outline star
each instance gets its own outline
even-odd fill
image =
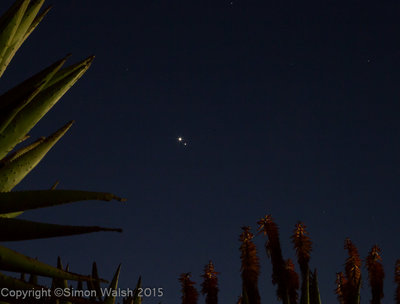
[[[181,137],[179,137],[177,138],[178,142],[182,142],[183,140],[183,138]]]

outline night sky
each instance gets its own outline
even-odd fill
[[[190,272],[199,289],[203,268],[211,258],[219,272],[220,303],[235,303],[241,292],[239,238],[242,226],[250,224],[255,232],[257,220],[270,213],[280,227],[284,258],[296,258],[289,238],[298,219],[306,224],[313,242],[311,266],[318,268],[321,295],[323,303],[335,303],[335,273],[341,271],[347,255],[343,248],[345,237],[351,237],[364,260],[373,244],[381,246],[386,273],[384,302],[391,303],[394,295],[393,275],[395,259],[400,258],[399,225],[400,139],[400,5],[398,1],[341,1],[181,0],[158,1],[52,0],[53,9],[17,54],[1,80],[0,89],[4,91],[71,52],[70,64],[95,53],[96,58],[90,70],[60,101],[32,131],[32,138],[50,134],[72,118],[77,122],[40,164],[16,189],[48,189],[56,180],[60,180],[59,189],[76,189],[111,192],[129,199],[127,203],[86,202],[27,212],[21,218],[54,223],[122,227],[123,233],[101,233],[55,239],[8,243],[8,247],[55,265],[58,254],[73,272],[90,273],[93,260],[97,262],[101,276],[110,280],[118,264],[123,263],[119,286],[133,288],[141,274],[144,287],[163,287],[163,298],[145,298],[144,303],[180,303],[179,273]],[[275,288],[271,283],[271,267],[263,246],[266,239],[260,236],[255,239],[261,263],[259,283],[262,303],[275,302]],[[362,303],[371,299],[365,266]],[[14,1],[8,0],[1,3],[2,13]],[[182,136],[187,145],[177,142]]]

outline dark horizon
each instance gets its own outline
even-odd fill
[[[235,303],[241,292],[239,238],[242,226],[250,225],[255,233],[257,220],[270,213],[279,225],[283,257],[296,259],[290,237],[298,220],[306,223],[313,245],[310,265],[318,269],[322,303],[338,302],[334,293],[336,272],[342,271],[347,254],[343,248],[345,238],[350,237],[357,247],[363,261],[374,244],[381,246],[386,275],[384,283],[385,301],[393,300],[395,289],[393,281],[394,263],[400,256],[400,244],[395,240],[399,229],[399,117],[400,43],[399,4],[395,2],[352,1],[318,2],[210,1],[124,2],[111,6],[108,0],[78,2],[52,1],[53,9],[19,51],[2,78],[0,88],[3,92],[71,52],[69,63],[74,63],[92,54],[96,57],[89,71],[32,130],[31,139],[48,135],[72,119],[77,121],[68,133],[16,189],[48,189],[56,180],[60,180],[59,189],[76,189],[111,192],[127,198],[129,202],[86,202],[26,212],[20,218],[60,224],[93,225],[124,228],[124,233],[100,233],[53,239],[6,243],[8,247],[53,265],[59,255],[73,272],[90,273],[93,260],[97,262],[101,277],[110,279],[121,262],[120,288],[133,288],[141,274],[144,287],[164,287],[163,298],[145,298],[143,303],[172,303],[180,301],[179,274],[190,271],[199,291],[204,266],[211,259],[219,273],[220,302]],[[271,282],[271,266],[264,249],[265,238],[259,236],[255,238],[261,263],[259,285],[262,303],[275,300],[275,288]],[[371,299],[364,263],[362,302]],[[0,7],[3,13],[14,1],[8,0]],[[187,146],[177,141],[178,137],[184,137]],[[198,303],[205,303],[201,295]]]

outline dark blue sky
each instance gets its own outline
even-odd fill
[[[76,272],[88,273],[94,260],[98,263],[100,274],[110,280],[118,264],[122,262],[121,287],[134,287],[138,276],[142,274],[144,287],[164,287],[163,303],[178,303],[180,298],[178,274],[191,271],[195,282],[200,283],[203,266],[212,258],[219,273],[221,303],[234,303],[241,292],[239,238],[243,224],[255,228],[257,220],[267,214],[272,214],[279,226],[285,258],[295,258],[289,238],[296,222],[301,219],[307,225],[314,244],[311,265],[319,270],[322,300],[326,303],[335,303],[334,287],[335,273],[342,270],[346,255],[343,246],[345,237],[350,237],[358,247],[363,259],[375,243],[382,247],[386,275],[385,286],[386,302],[391,302],[394,293],[393,276],[395,259],[400,257],[399,229],[400,103],[400,4],[396,1],[231,1],[150,1],[53,1],[54,8],[19,52],[0,83],[2,92],[72,51],[71,63],[93,54],[97,57],[88,72],[38,125],[32,132],[32,137],[50,134],[72,118],[77,122],[39,166],[20,184],[19,189],[46,189],[60,179],[60,189],[79,189],[107,191],[129,198],[127,204],[92,202],[28,212],[22,218],[66,224],[91,224],[124,228],[123,234],[108,233],[6,244],[12,248],[55,265],[57,254]],[[275,289],[271,283],[271,268],[260,236],[256,240],[262,265],[260,281],[262,303],[275,301]],[[364,267],[364,304],[370,298]],[[178,135],[189,141],[186,148],[176,142]],[[0,7],[3,12],[14,1],[6,0]],[[158,303],[160,299],[150,298],[143,303]]]

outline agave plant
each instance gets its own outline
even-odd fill
[[[18,241],[71,235],[101,231],[121,231],[121,229],[109,228],[94,226],[72,226],[33,222],[16,218],[22,213],[28,210],[53,206],[86,200],[123,201],[125,200],[110,193],[70,190],[56,190],[55,186],[47,190],[11,191],[35,167],[72,126],[73,122],[69,122],[48,137],[42,137],[22,147],[15,147],[29,138],[28,133],[38,122],[82,76],[90,66],[95,57],[91,56],[77,63],[63,67],[69,56],[66,56],[0,96],[0,241]],[[40,12],[45,0],[17,0],[4,14],[0,19],[0,77],[2,76],[17,51],[49,11],[49,7]],[[62,267],[60,259],[58,267],[53,267],[4,247],[0,245],[0,270],[30,274],[32,279],[28,282],[0,273],[0,286],[21,289],[41,288],[35,282],[36,276],[53,277],[53,284],[66,286],[66,280],[85,281],[98,288],[99,282],[104,281],[97,276],[97,272],[91,276],[87,276],[73,273]],[[116,288],[120,267],[111,284],[111,288]],[[110,297],[105,299],[103,303],[114,303],[116,298]]]

